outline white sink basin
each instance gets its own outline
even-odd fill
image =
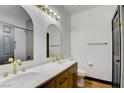
[[[24,87],[22,88],[26,87],[30,87],[30,85],[37,82],[42,78],[40,73],[34,72],[29,72],[27,73],[19,74],[19,75],[9,78],[3,82],[0,86],[1,87],[6,87],[15,88],[19,88]]]

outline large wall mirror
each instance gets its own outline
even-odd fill
[[[61,44],[62,46],[61,41],[61,31],[58,26],[54,25],[55,24],[50,24],[47,29],[47,35],[46,33],[47,43],[47,57],[56,56],[61,56]]]
[[[12,57],[12,58],[16,59],[20,59],[22,61],[33,60],[33,24],[31,19],[27,12],[20,6],[18,5],[4,5],[0,6],[0,65],[6,64],[10,63],[8,62],[8,58]]]

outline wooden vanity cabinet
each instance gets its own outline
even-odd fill
[[[69,83],[68,87],[71,88],[77,87],[75,85],[76,81],[75,68],[74,66],[68,69],[68,78],[69,82],[67,83]]]
[[[62,72],[54,78],[49,81],[41,86],[37,87],[40,88],[74,88],[78,86],[76,86],[77,84],[77,63],[68,68],[64,71]]]
[[[56,80],[54,79],[48,82],[39,88],[55,88],[56,87],[55,82],[56,84]]]
[[[56,88],[67,88],[69,83],[69,78],[68,71],[64,71],[64,72],[57,76],[56,79]]]

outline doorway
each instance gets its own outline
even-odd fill
[[[120,25],[121,27],[120,22],[120,8],[119,5],[112,20],[112,83],[113,87],[115,87],[119,88],[120,87],[121,73],[121,29]]]

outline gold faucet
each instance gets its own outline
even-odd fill
[[[60,61],[61,57],[59,56],[52,55],[54,56],[52,56],[53,58],[54,63],[55,62]]]
[[[11,63],[13,66],[13,72],[12,70],[13,74],[15,74],[17,73],[17,64],[20,65],[22,65],[21,60],[17,59],[9,58],[9,60],[7,61],[11,62]]]

